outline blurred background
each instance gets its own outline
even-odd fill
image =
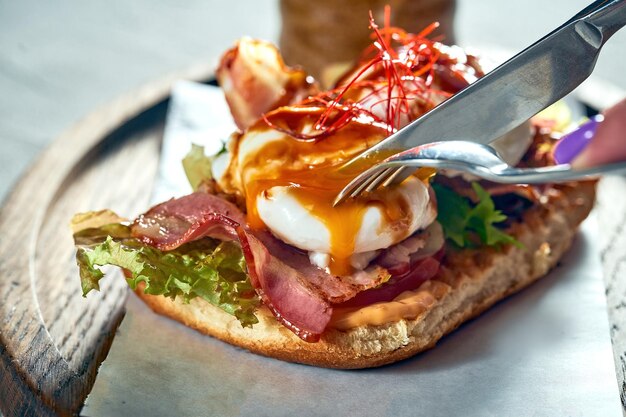
[[[129,90],[197,63],[217,61],[221,53],[243,35],[278,41],[281,26],[278,1],[154,0],[98,0],[84,1],[58,0],[53,2],[0,0],[0,200],[4,199],[14,183],[52,140],[91,111]],[[583,0],[518,0],[505,2],[496,0],[458,0],[454,24],[457,43],[506,56],[512,55],[564,22],[590,2]],[[626,29],[613,37],[605,47],[592,77],[580,93],[590,101],[597,100],[600,93],[603,104],[623,98],[626,87]],[[362,24],[369,24],[365,15]]]

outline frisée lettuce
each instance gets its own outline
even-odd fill
[[[507,217],[500,211],[496,209],[491,196],[478,183],[474,182],[472,187],[478,198],[478,204],[472,205],[468,199],[448,188],[439,184],[433,184],[438,204],[438,214],[437,219],[442,226],[446,237],[459,247],[494,246],[499,246],[508,244],[521,245],[515,238],[498,229],[497,224],[505,221]]]
[[[144,244],[131,237],[129,226],[121,222],[76,230],[74,234],[82,289],[84,296],[92,290],[99,290],[99,281],[104,275],[100,268],[105,265],[113,265],[125,269],[128,284],[134,291],[141,283],[145,283],[144,294],[161,295],[172,298],[179,297],[186,303],[194,298],[199,297],[237,318],[244,327],[249,327],[258,322],[254,313],[260,304],[260,300],[250,282],[241,248],[233,242],[223,242],[207,238],[188,243],[172,251],[164,252]],[[75,219],[84,223],[84,218],[91,218],[93,224],[97,224],[98,215],[103,216],[102,211],[77,215]]]
[[[192,148],[187,154],[182,161],[183,168],[189,182],[193,190],[197,190],[203,181],[212,179],[211,167],[215,156],[205,156],[204,147],[194,144],[192,144]]]

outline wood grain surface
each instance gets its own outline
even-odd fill
[[[599,229],[597,235],[599,240],[601,252],[600,252],[606,288],[607,302],[611,337],[613,348],[619,392],[624,414],[626,416],[626,176],[612,176],[603,178],[599,185],[597,194],[596,211],[598,218]]]
[[[93,292],[84,300],[80,295],[80,287],[68,222],[73,213],[107,207],[131,217],[146,209],[156,170],[167,99],[172,83],[179,78],[201,80],[210,77],[212,65],[205,65],[164,79],[123,97],[95,112],[59,138],[16,186],[0,213],[0,412],[7,416],[77,414],[95,379],[98,365],[106,356],[116,329],[123,316],[127,289],[123,280],[104,280],[102,292]],[[598,196],[599,236],[607,288],[610,322],[622,404],[626,404],[626,281],[622,277],[626,271],[626,177],[610,177],[601,182]]]
[[[127,286],[123,280],[109,280],[103,284],[103,291],[91,294],[85,300],[81,297],[72,239],[68,223],[73,213],[107,207],[130,216],[137,214],[147,206],[156,170],[168,95],[173,82],[178,79],[202,80],[209,78],[214,65],[202,65],[163,79],[121,98],[90,115],[55,141],[16,186],[0,212],[0,411],[7,416],[40,415],[72,415],[78,412],[95,379],[97,368],[108,352],[115,330],[122,318]]]

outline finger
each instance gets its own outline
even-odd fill
[[[580,168],[626,160],[626,98],[604,112],[604,122],[599,125],[593,138],[590,143],[572,163],[573,167]]]

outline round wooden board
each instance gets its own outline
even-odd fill
[[[124,306],[128,290],[123,280],[104,280],[101,292],[94,292],[82,299],[69,223],[73,213],[108,207],[130,217],[146,209],[156,172],[165,114],[171,85],[178,79],[205,80],[211,77],[214,65],[203,65],[168,77],[139,89],[92,113],[56,140],[15,187],[0,211],[0,413],[7,415],[74,415],[78,413],[95,380],[98,367],[107,354],[115,332],[124,314]],[[624,381],[626,334],[618,325],[624,321],[622,292],[609,290],[619,286],[623,258],[626,254],[618,241],[624,238],[626,199],[614,197],[623,194],[624,178],[612,178],[600,194],[598,212],[603,229],[616,231],[602,242],[614,347],[618,364],[618,379],[623,402],[626,397]],[[613,100],[598,91],[615,91],[604,88],[581,97],[583,102],[602,108]]]
[[[127,288],[123,280],[106,280],[102,292],[92,292],[86,299],[82,298],[69,222],[74,213],[107,207],[130,217],[146,209],[156,171],[165,115],[171,86],[178,79],[205,80],[211,77],[214,65],[202,65],[165,78],[124,96],[91,114],[56,140],[16,186],[0,211],[0,411],[6,415],[73,415],[78,413],[95,380],[97,369],[109,350],[115,331],[123,317]]]

